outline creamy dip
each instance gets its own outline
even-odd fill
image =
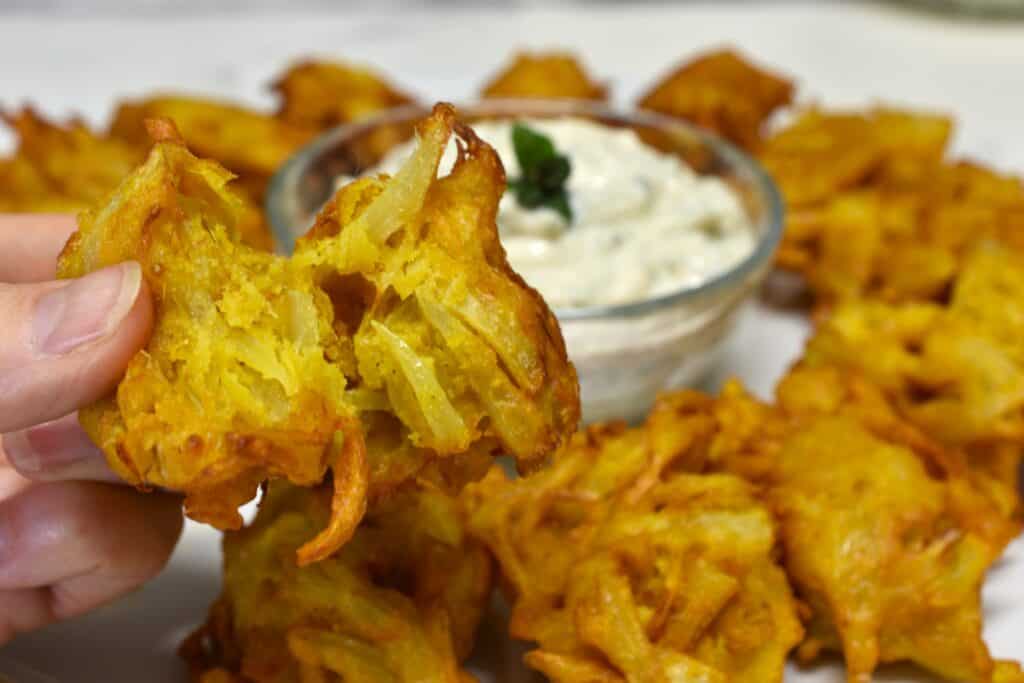
[[[566,185],[573,216],[571,223],[549,207],[530,209],[520,206],[512,193],[506,192],[500,204],[497,224],[512,267],[554,307],[563,309],[634,302],[701,284],[736,265],[755,249],[754,231],[737,195],[728,185],[716,177],[700,177],[679,158],[660,152],[642,142],[633,130],[612,128],[577,118],[519,120],[551,139],[557,152],[570,158],[571,172]],[[474,124],[474,131],[496,149],[511,180],[520,174],[511,136],[513,121],[493,121]],[[413,142],[392,149],[375,170],[394,173],[411,153]],[[440,173],[447,174],[455,160],[454,143],[442,163]]]

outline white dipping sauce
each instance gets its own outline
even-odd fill
[[[701,284],[736,265],[755,249],[755,234],[736,192],[717,177],[699,177],[683,161],[646,145],[632,130],[611,128],[579,118],[527,119],[518,121],[550,138],[557,152],[570,158],[571,172],[566,185],[574,219],[571,224],[550,208],[525,209],[509,191],[500,202],[498,223],[501,239],[513,268],[531,285],[539,290],[551,307],[563,309],[634,302]],[[512,120],[475,123],[474,131],[497,150],[510,180],[519,176],[520,171],[511,138]],[[411,153],[411,142],[391,150],[375,170],[393,173]],[[456,148],[451,144],[439,171],[446,174],[454,162]]]

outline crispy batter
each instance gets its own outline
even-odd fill
[[[1004,519],[970,481],[961,459],[898,418],[871,384],[829,368],[797,370],[778,387],[779,407],[791,422],[770,474],[770,497],[781,521],[788,574],[813,612],[801,656],[810,660],[822,649],[843,650],[850,681],[867,681],[880,662],[910,660],[952,681],[992,681],[994,664],[981,638],[980,590],[985,573],[1020,527]]]
[[[51,212],[58,213],[75,211],[81,208],[78,202],[63,196],[51,189],[42,175],[27,159],[17,156],[0,159],[0,211],[21,213],[42,212]]]
[[[373,510],[344,549],[314,566],[298,568],[292,559],[300,540],[320,529],[329,515],[327,492],[293,487],[280,481],[270,485],[255,521],[245,529],[224,536],[224,593],[211,609],[207,622],[181,648],[197,682],[296,683],[311,681],[390,681],[396,683],[467,683],[473,679],[459,665],[472,649],[476,629],[491,592],[491,563],[483,547],[465,536],[454,498],[430,487],[408,487]]]
[[[764,143],[759,155],[762,162],[773,176],[791,207],[801,207],[814,204],[830,198],[842,191],[863,186],[878,168],[892,166],[894,174],[904,165],[910,168],[919,168],[922,163],[939,161],[943,156],[953,125],[948,118],[931,114],[898,111],[881,108],[862,113],[852,112],[827,112],[817,109],[806,110],[790,125],[770,136]]]
[[[793,82],[757,67],[732,50],[721,50],[700,56],[682,65],[661,80],[639,99],[637,107],[685,119],[718,133],[741,147],[752,150],[758,147],[764,125],[774,112],[792,101],[794,90]]]
[[[144,123],[146,119],[167,118],[172,120],[180,131],[190,150],[200,157],[217,161],[237,176],[240,187],[254,202],[261,202],[269,178],[288,158],[312,137],[315,131],[294,126],[271,115],[217,100],[175,95],[158,95],[143,100],[123,103],[116,112],[109,131],[112,136],[136,145],[147,145],[148,135]]]
[[[816,110],[807,111],[790,126],[767,139],[759,156],[779,184],[788,205],[786,231],[776,260],[781,267],[802,274],[822,307],[865,296],[892,302],[941,300],[975,245],[986,239],[996,239],[1021,252],[1024,246],[1024,184],[1020,179],[1003,176],[974,164],[945,160],[945,152],[953,124],[946,116],[878,109],[863,113],[828,113]]]
[[[981,638],[980,586],[986,570],[1021,527],[1002,516],[985,494],[972,484],[962,453],[943,447],[900,417],[876,386],[855,374],[831,368],[798,368],[779,385],[777,407],[753,400],[737,383],[728,384],[718,400],[688,391],[661,398],[648,422],[672,457],[664,459],[673,468],[733,472],[760,484],[780,523],[780,536],[785,548],[785,567],[800,597],[806,602],[808,637],[799,650],[802,658],[813,659],[822,649],[839,650],[845,655],[851,683],[868,681],[878,663],[909,660],[955,681],[991,681],[994,665]]]
[[[882,388],[902,415],[938,441],[967,451],[972,472],[1009,517],[1020,513],[1020,502],[1016,475],[1024,453],[1024,349],[1019,341],[1024,337],[1024,257],[996,243],[983,243],[972,251],[955,281],[949,304],[945,306],[929,303],[889,304],[871,300],[844,303],[825,319],[809,343],[800,365],[807,367],[832,366],[866,375]]]
[[[383,110],[415,102],[410,96],[394,88],[371,70],[342,63],[304,61],[289,68],[272,86],[282,100],[277,117],[297,127],[320,130],[361,119]]]
[[[468,465],[434,466],[429,473],[437,480],[460,481],[478,467],[482,455],[499,449],[516,457],[525,469],[539,463],[574,427],[579,415],[578,386],[553,314],[507,265],[494,220],[505,177],[495,152],[464,127],[457,130],[463,148],[452,174],[438,180],[436,168],[456,124],[454,108],[440,104],[419,127],[420,147],[394,178],[364,178],[340,190],[290,259],[254,250],[236,242],[240,200],[225,188],[232,175],[212,161],[200,161],[173,139],[157,143],[148,160],[101,209],[83,214],[81,228],[61,255],[59,275],[70,278],[125,259],[139,260],[157,308],[154,336],[132,360],[115,393],[80,411],[82,424],[121,477],[137,486],[157,486],[186,493],[187,513],[221,528],[239,528],[238,505],[254,496],[257,485],[268,478],[285,478],[301,487],[319,483],[330,467],[335,487],[331,525],[299,551],[303,564],[324,558],[348,539],[364,510],[367,496],[379,496],[441,457],[461,454]]]
[[[0,210],[24,212],[76,212],[88,208],[105,199],[145,158],[150,142],[129,143],[111,136],[98,135],[80,122],[73,121],[63,126],[47,121],[27,107],[18,113],[3,117],[17,134],[19,143],[16,157],[0,161]],[[259,209],[255,205],[245,204],[237,225],[242,241],[254,247],[269,249],[273,246],[269,230]]]
[[[608,96],[605,85],[593,80],[575,57],[569,53],[552,52],[548,53],[518,53],[512,63],[507,66],[487,84],[482,88],[482,96],[486,98],[525,98],[606,100]]]
[[[144,151],[119,141],[96,134],[78,120],[62,125],[47,121],[29,107],[18,112],[2,115],[3,120],[14,132],[18,141],[16,154],[12,158],[0,160],[0,210],[16,212],[74,212],[87,207],[109,194],[117,185],[144,157]]]
[[[4,119],[17,135],[18,141],[17,156],[26,162],[37,172],[50,195],[59,197],[70,205],[84,208],[106,197],[144,158],[144,150],[117,140],[97,135],[81,122],[73,121],[63,127],[47,121],[29,107],[14,114],[4,115]],[[27,203],[31,204],[34,198],[26,197]]]
[[[464,492],[471,532],[479,536],[496,556],[513,605],[511,635],[538,643],[538,648],[526,655],[526,662],[555,682],[574,683],[581,681],[665,683],[678,680],[780,682],[787,654],[799,641],[802,633],[786,578],[774,561],[775,527],[769,511],[754,498],[754,488],[730,475],[694,475],[681,472],[691,451],[705,445],[712,422],[708,415],[698,414],[664,430],[650,422],[647,428],[629,429],[618,423],[593,426],[577,435],[548,468],[525,479],[510,482],[498,468]]]

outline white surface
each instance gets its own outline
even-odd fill
[[[962,24],[879,5],[808,5],[749,5],[564,9],[549,11],[531,8],[510,12],[448,8],[368,15],[355,13],[236,16],[207,15],[199,20],[145,19],[61,20],[0,15],[0,106],[10,107],[30,99],[53,116],[80,112],[95,123],[104,120],[115,99],[159,89],[188,89],[269,105],[265,84],[289,61],[312,53],[373,63],[404,86],[430,98],[465,99],[515,48],[565,46],[583,54],[593,73],[609,78],[618,98],[625,103],[672,63],[694,52],[727,43],[740,45],[755,57],[799,78],[803,96],[835,105],[888,101],[952,111],[960,118],[956,149],[1009,170],[1024,171],[1024,25]],[[199,621],[218,589],[218,535],[191,523],[166,573],[131,598],[85,618],[26,636],[0,650],[0,658],[20,660],[60,681],[182,683],[185,674],[172,653],[184,634]],[[800,318],[757,309],[745,318],[729,346],[726,368],[764,396],[799,351],[806,328]],[[986,637],[997,657],[1024,656],[1024,542],[1018,540],[985,586]],[[786,679],[802,683],[840,683],[843,670],[834,665],[793,672]],[[892,670],[878,680],[925,681],[907,670]],[[502,651],[488,665],[515,662],[517,657]]]

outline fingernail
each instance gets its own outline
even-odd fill
[[[24,430],[3,435],[3,449],[12,466],[25,477],[38,480],[116,480],[116,476],[108,468],[102,451],[90,441],[78,423],[76,414]]]
[[[138,295],[142,280],[140,266],[134,262],[128,262],[91,273],[45,295],[36,304],[33,322],[33,345],[39,353],[50,356],[63,355],[82,345],[107,335],[118,326],[131,309]]]

